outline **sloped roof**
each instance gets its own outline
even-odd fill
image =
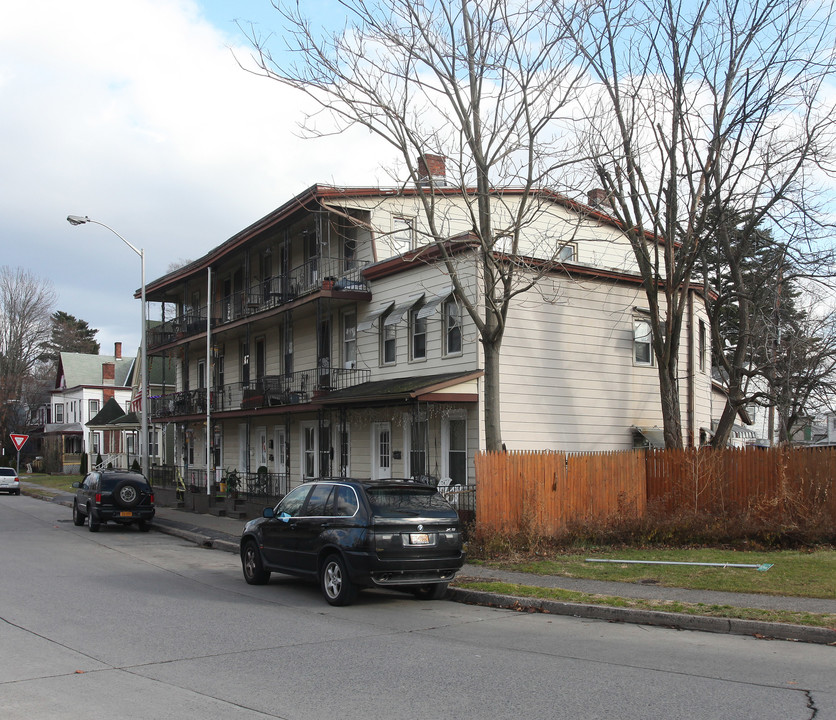
[[[102,386],[102,363],[113,362],[115,367],[114,386],[119,387],[131,387],[131,373],[135,362],[133,358],[117,358],[112,355],[102,355],[62,352],[60,356],[56,385],[58,389],[60,379],[63,375],[66,388],[89,385]]]
[[[156,356],[148,356],[149,378],[149,386],[162,386],[164,382],[168,386],[174,386],[176,377],[176,360],[172,357],[165,358]]]
[[[347,403],[391,402],[398,400],[408,401],[444,389],[448,389],[482,376],[483,371],[456,372],[425,376],[409,377],[367,382],[329,393],[317,401],[323,405],[336,405]]]
[[[110,426],[123,426],[138,427],[140,424],[140,420],[135,412],[130,412],[130,413],[123,415],[112,420],[107,424]]]
[[[96,415],[85,424],[89,427],[101,427],[118,418],[124,416],[125,411],[114,398],[110,398]]]

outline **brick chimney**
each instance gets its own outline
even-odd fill
[[[102,385],[108,385],[112,386],[115,385],[115,363],[111,361],[102,363]]]
[[[116,360],[122,359],[122,342],[114,342],[114,354]]]
[[[446,185],[446,157],[441,155],[433,154],[424,154],[418,158],[418,165],[419,183],[426,185],[432,184],[437,185]]]
[[[611,208],[612,206],[611,202],[605,190],[600,188],[594,188],[588,192],[588,205],[594,208],[604,207],[607,208]]]

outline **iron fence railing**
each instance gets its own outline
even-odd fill
[[[361,273],[365,265],[339,258],[323,256],[309,260],[285,274],[273,276],[257,282],[243,290],[233,292],[212,305],[211,324],[212,328],[267,310],[271,309],[322,289],[337,291],[361,291],[368,292],[369,288]],[[207,306],[189,309],[181,315],[148,328],[148,345],[152,348],[204,332],[207,326]]]
[[[371,374],[369,369],[331,368],[321,362],[319,368],[298,371],[289,374],[265,376],[254,381],[226,384],[208,393],[213,412],[274,407],[306,403],[318,395],[368,382]],[[159,420],[180,416],[202,415],[206,413],[207,390],[202,389],[187,391],[182,391],[150,398],[149,406],[152,419]]]
[[[206,317],[207,307],[189,308],[184,314],[149,327],[147,333],[148,346],[153,347],[171,342],[184,337],[205,332],[207,325]],[[216,325],[217,321],[213,317],[212,326]]]
[[[150,414],[153,419],[165,419],[177,416],[202,415],[206,414],[206,400],[207,394],[205,388],[191,391],[182,391],[149,398],[149,404]]]

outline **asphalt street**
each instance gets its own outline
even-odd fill
[[[713,617],[571,602],[552,601],[451,588],[450,599],[458,602],[603,620],[709,632],[799,641],[836,646],[836,629]],[[468,563],[458,576],[540,587],[549,587],[620,598],[635,598],[660,601],[680,601],[692,604],[712,605],[818,613],[836,614],[836,599],[789,597],[734,593],[569,578],[504,571]],[[245,521],[207,514],[199,514],[168,507],[158,507],[154,525],[156,530],[178,536],[205,547],[237,553],[240,536]],[[54,492],[31,483],[23,483],[25,493],[71,507],[72,494],[53,496]]]
[[[421,601],[404,594],[378,590],[361,593],[355,605],[337,609],[324,602],[316,585],[277,575],[266,587],[245,584],[236,554],[208,550],[206,540],[108,525],[97,534],[73,525],[67,506],[26,497],[2,497],[0,501],[0,698],[3,720],[49,720],[79,713],[88,718],[274,718],[316,720],[327,717],[370,720],[455,718],[487,720],[524,719],[710,720],[723,719],[794,720],[836,718],[836,652],[828,646],[700,632],[677,632],[666,628],[515,611],[450,602]],[[186,518],[183,524],[207,531],[201,518]],[[215,533],[214,548],[228,541]]]

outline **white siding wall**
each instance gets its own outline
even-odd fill
[[[478,351],[477,332],[467,312],[462,309],[463,331],[462,354],[443,357],[443,334],[442,307],[440,303],[427,319],[427,339],[426,360],[409,361],[409,318],[407,312],[397,325],[397,362],[392,365],[380,365],[380,329],[382,318],[376,320],[370,329],[357,332],[358,367],[372,370],[372,380],[386,379],[404,376],[424,376],[442,373],[470,371],[478,368]],[[412,295],[424,293],[424,302],[442,293],[450,284],[448,277],[437,268],[417,262],[408,273],[401,273],[373,282],[373,301],[366,307],[358,306],[358,323],[362,323],[370,313],[392,302],[397,303]],[[476,292],[476,279],[471,270],[464,269],[463,281]]]
[[[662,427],[657,368],[633,364],[633,307],[646,307],[644,295],[639,287],[599,282],[579,282],[562,278],[555,281],[556,302],[544,303],[536,292],[522,297],[509,313],[508,326],[502,349],[502,435],[509,449],[549,448],[571,450],[627,449],[632,446],[631,425]],[[700,378],[696,407],[698,428],[710,422],[710,378],[706,373]],[[680,373],[686,373],[687,340],[683,337]],[[687,407],[686,384],[681,383],[683,424]]]
[[[528,221],[521,237],[520,253],[552,258],[556,250],[567,242],[577,246],[577,263],[612,269],[631,271],[637,266],[629,241],[617,229],[592,218],[581,216],[559,204],[546,200],[530,206]],[[391,197],[382,202],[377,198],[352,198],[344,207],[366,208],[371,212],[371,223],[375,230],[377,260],[382,260],[396,255],[392,242],[393,222],[396,217],[415,218],[415,242],[418,247],[430,243],[427,219],[420,201],[414,197]],[[444,237],[453,237],[472,230],[471,211],[461,197],[451,197],[447,205],[437,204],[435,211],[436,229]],[[510,197],[502,201],[494,200],[495,227],[512,223],[510,213],[517,209],[516,198]]]

